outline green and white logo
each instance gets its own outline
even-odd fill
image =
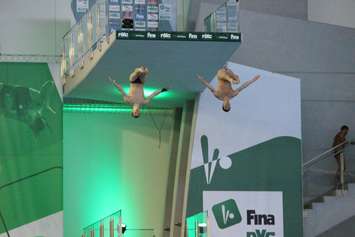
[[[220,168],[224,169],[225,170],[230,169],[232,165],[232,161],[230,157],[220,156],[220,152],[218,148],[214,149],[212,156],[210,156],[209,151],[208,138],[206,135],[202,135],[200,139],[201,145],[202,156],[204,165],[204,168],[206,179],[207,184],[211,184],[213,176],[215,172],[217,164],[219,164]]]
[[[240,212],[236,203],[234,199],[230,199],[228,200],[217,204],[212,207],[212,211],[215,218],[217,224],[220,229],[224,229],[234,225],[239,224],[242,220],[242,218]]]

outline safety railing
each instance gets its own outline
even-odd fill
[[[127,224],[123,222],[122,213],[121,209],[120,210],[108,216],[107,216],[84,228],[83,228],[81,237],[155,237],[155,233],[153,228],[130,228],[125,225]]]
[[[102,46],[105,38],[109,39],[110,33],[118,31],[151,31],[172,32],[177,30],[182,31],[186,31],[188,15],[190,0],[157,0],[123,1],[97,0],[89,10],[79,18],[80,20],[63,36],[64,46],[61,65],[61,74],[62,78],[67,78],[74,75],[75,70],[80,67],[83,68],[86,59],[90,57],[92,60],[94,50]],[[227,0],[217,11],[213,13],[205,19],[206,32],[239,32],[239,2],[236,0]]]
[[[74,70],[79,66],[84,63],[85,58],[94,48],[99,47],[98,43],[105,37],[109,34],[108,24],[107,7],[107,0],[98,0],[77,23],[65,34],[63,38],[64,44],[64,49],[62,62],[61,69],[62,76],[67,75],[65,76],[71,75]]]
[[[122,237],[124,232],[125,232],[125,226],[122,221],[121,210],[120,210],[106,217],[105,217],[98,221],[84,228],[82,232],[82,236],[80,237],[101,237],[105,236],[114,237]]]
[[[349,158],[348,152],[349,150],[349,145],[354,143],[344,142],[329,149],[317,156],[304,163],[303,168],[303,180],[304,202],[306,204],[316,200],[332,192],[337,189],[345,190],[346,183],[355,181],[355,175],[347,171],[345,165],[345,157]]]
[[[210,32],[229,32],[233,33],[240,32],[239,19],[239,0],[228,0],[223,4],[214,12],[207,17],[204,21],[205,31]]]

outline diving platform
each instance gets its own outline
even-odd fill
[[[185,32],[180,33],[176,32],[118,32],[111,34],[109,39],[102,41],[100,46],[96,48],[74,72],[67,78],[64,87],[64,93],[65,97],[95,100],[111,102],[121,102],[122,98],[116,89],[108,80],[109,75],[123,85],[123,87],[128,89],[129,85],[128,77],[133,70],[140,65],[144,65],[149,68],[150,72],[146,80],[145,86],[148,94],[154,90],[165,87],[169,88],[169,92],[158,100],[153,101],[156,106],[158,101],[168,106],[178,106],[187,99],[192,99],[197,93],[201,92],[204,88],[200,81],[196,80],[196,75],[199,74],[209,80],[213,79],[218,69],[223,66],[237,49],[241,42],[241,35],[237,33],[207,33]]]

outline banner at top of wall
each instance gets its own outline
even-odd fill
[[[127,40],[155,40],[178,41],[213,41],[236,42],[241,42],[241,33],[227,33],[193,32],[152,32],[146,31],[148,32],[134,31],[116,31],[116,39]]]

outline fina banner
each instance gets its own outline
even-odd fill
[[[263,237],[276,236],[283,237],[283,199],[282,192],[260,192],[256,191],[236,192],[205,191],[203,195],[204,210],[208,211],[210,217],[209,222],[211,231],[210,236],[235,236],[235,233],[240,233],[239,236],[254,237],[265,236]]]
[[[187,218],[207,211],[210,236],[227,237],[285,237],[302,237],[302,164],[301,141],[301,107],[300,84],[299,79],[232,63],[228,63],[228,67],[240,77],[241,84],[257,75],[262,77],[245,89],[236,97],[231,100],[231,112],[222,111],[222,102],[216,99],[207,88],[201,93],[198,102],[192,152],[187,211]],[[218,83],[216,78],[210,82],[214,88]],[[198,72],[202,77],[204,72]]]

